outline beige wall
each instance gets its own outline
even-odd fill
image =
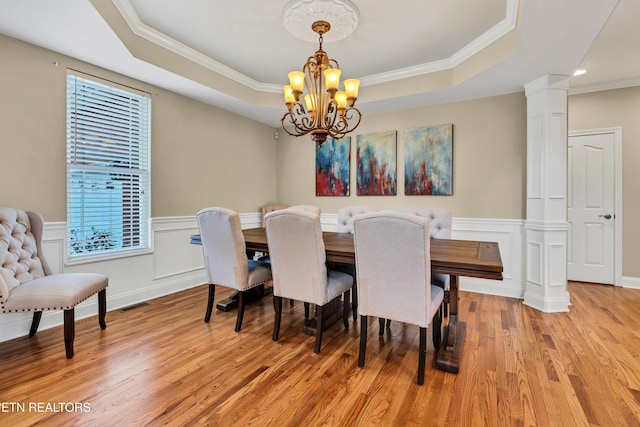
[[[570,96],[568,102],[568,127],[570,131],[574,131],[618,127],[622,127],[623,147],[623,249],[622,272],[623,276],[640,277],[640,264],[638,260],[640,253],[640,224],[637,220],[640,215],[640,161],[640,86],[622,89],[605,91]]]
[[[2,161],[2,183],[0,187],[0,205],[13,206],[42,213],[46,221],[66,221],[66,130],[65,126],[66,104],[66,75],[69,68],[144,90],[152,94],[152,217],[192,215],[205,206],[220,205],[242,212],[257,212],[260,205],[275,199],[276,193],[276,151],[272,128],[228,112],[26,43],[0,35],[0,150]]]
[[[291,205],[305,203],[318,205],[326,213],[335,213],[341,206],[364,205],[378,208],[392,206],[436,206],[452,209],[454,217],[475,218],[525,219],[526,211],[526,99],[523,93],[506,95],[382,114],[365,115],[358,129],[353,132],[351,141],[351,197],[315,197],[315,147],[309,136],[299,137],[281,137],[278,142],[278,198],[280,202]],[[444,123],[453,123],[453,196],[404,196],[404,129]],[[397,130],[397,168],[398,194],[394,196],[357,196],[355,168],[356,135],[388,130]]]
[[[293,138],[280,131],[280,140],[274,141],[272,128],[185,97],[4,36],[0,36],[0,147],[3,177],[0,187],[0,204],[42,212],[46,221],[66,221],[65,146],[65,79],[68,67],[142,89],[152,93],[152,217],[192,215],[204,206],[221,205],[242,212],[256,212],[261,204],[276,201],[289,204],[309,203],[319,205],[325,213],[335,213],[340,207],[359,204],[375,207],[429,205],[450,208],[457,218],[488,218],[525,219],[526,121],[526,100],[523,93],[514,94],[382,114],[367,114],[352,138],[351,197],[315,197],[314,167],[315,148],[309,137]],[[623,167],[624,207],[623,276],[640,277],[639,253],[640,225],[634,220],[640,212],[640,168],[635,167],[640,154],[640,126],[636,120],[640,109],[640,87],[569,96],[569,130],[580,130],[621,126],[623,130],[624,163]],[[441,123],[454,123],[454,175],[452,196],[403,196],[403,129]],[[398,131],[398,196],[357,196],[355,189],[355,135],[388,130]]]

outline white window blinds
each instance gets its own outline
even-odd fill
[[[107,255],[127,251],[144,250],[149,248],[150,186],[149,154],[150,136],[150,97],[103,84],[70,74],[67,79],[67,257],[71,259],[100,255]]]

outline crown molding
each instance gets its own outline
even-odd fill
[[[129,0],[111,0],[134,34],[208,69],[256,91],[275,93],[281,93],[281,85],[259,82],[223,64],[147,25],[142,22]],[[504,19],[448,58],[386,72],[360,77],[361,86],[373,85],[423,75],[454,68],[484,49],[516,28],[519,8],[519,0],[506,0],[506,11]]]
[[[640,86],[640,78],[635,78],[633,79],[627,79],[595,84],[570,87],[568,91],[568,95],[576,95],[596,92],[603,91],[620,89],[637,86]]]
[[[184,44],[148,26],[142,22],[131,4],[129,0],[112,0],[114,4],[130,28],[136,35],[179,55],[195,63],[252,89],[257,91],[278,93],[282,91],[281,85],[262,83],[255,80],[219,62]]]

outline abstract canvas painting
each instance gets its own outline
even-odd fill
[[[322,145],[316,146],[316,196],[350,196],[350,165],[351,137],[346,137],[342,139],[328,138]]]
[[[406,129],[404,134],[405,180],[405,195],[452,195],[452,124],[441,125],[410,129]]]
[[[357,195],[396,195],[397,187],[397,175],[396,171],[397,155],[397,135],[396,131],[388,131],[384,132],[374,133],[363,135],[357,135],[356,139],[357,155]]]

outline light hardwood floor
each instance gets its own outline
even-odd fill
[[[460,317],[468,326],[459,375],[433,369],[433,348],[429,339],[425,386],[416,385],[418,328],[394,322],[383,338],[378,339],[377,319],[370,318],[367,360],[364,369],[357,368],[359,323],[345,330],[339,321],[325,333],[321,354],[313,354],[313,338],[301,333],[303,304],[285,305],[279,342],[272,342],[273,309],[271,296],[247,307],[243,331],[234,333],[235,313],[215,311],[209,324],[203,323],[207,290],[205,286],[150,301],[148,305],[124,312],[112,311],[107,314],[107,330],[100,331],[96,317],[77,322],[74,359],[66,360],[61,327],[40,331],[37,335],[0,343],[0,425],[36,425],[139,426],[143,425],[282,426],[411,425],[432,426],[640,426],[640,291],[599,285],[569,283],[572,305],[570,313],[544,314],[523,305],[521,300],[461,292]],[[223,288],[218,288],[217,301],[230,293]],[[73,407],[62,403],[81,404],[81,410],[65,412]]]

